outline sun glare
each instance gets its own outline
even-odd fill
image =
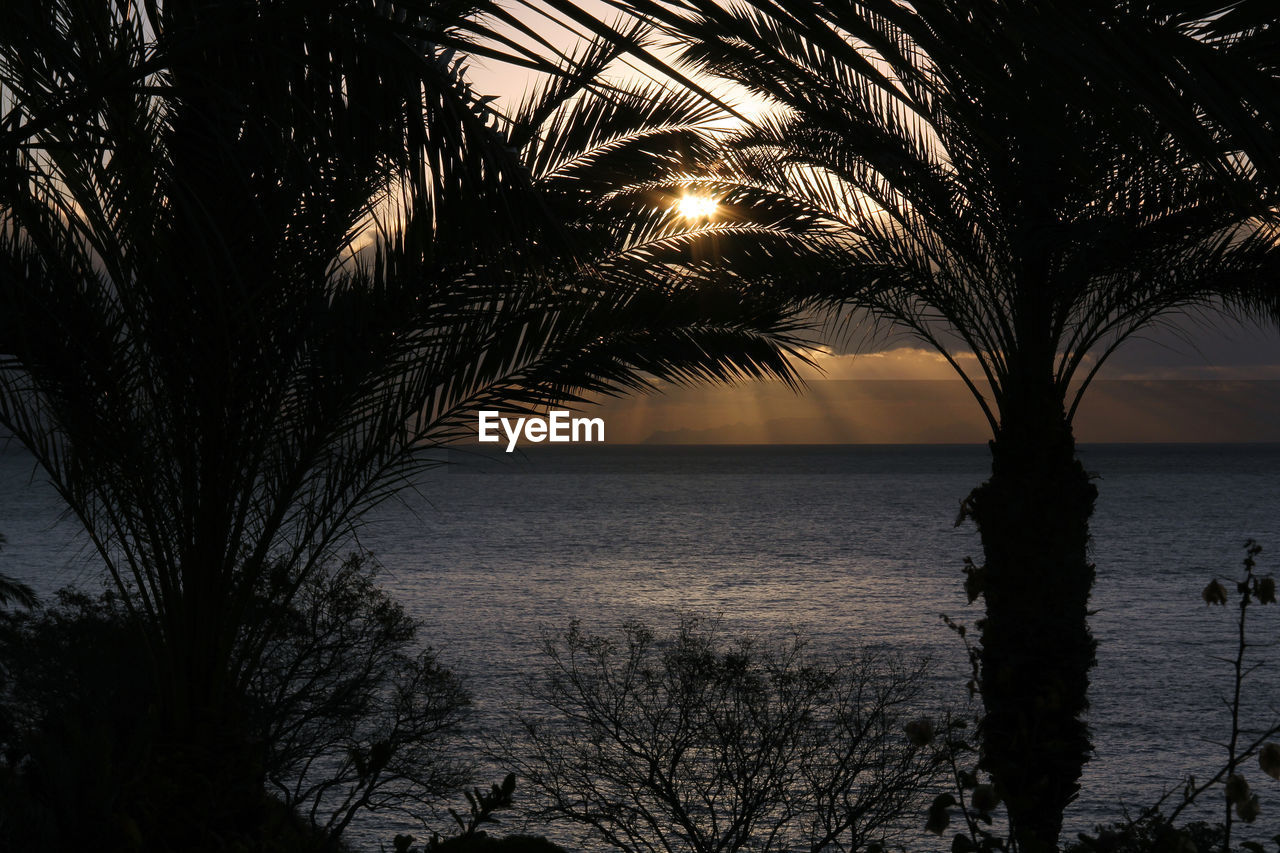
[[[718,208],[718,203],[716,199],[702,196],[686,195],[678,199],[677,210],[686,220],[693,221],[713,218]]]

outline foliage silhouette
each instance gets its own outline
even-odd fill
[[[483,825],[500,823],[494,812],[512,808],[516,782],[515,774],[507,774],[501,783],[493,783],[488,793],[477,787],[465,794],[470,810],[465,820],[455,809],[448,809],[460,832],[444,839],[435,833],[422,847],[414,848],[414,837],[407,834],[395,835],[393,847],[394,853],[431,853],[435,851],[458,853],[564,853],[564,849],[543,837],[517,834],[496,838],[479,828]]]
[[[0,607],[6,607],[12,604],[17,606],[30,608],[39,605],[39,600],[31,586],[0,572]],[[0,552],[8,542],[3,534],[0,534]]]
[[[393,812],[421,818],[471,780],[470,767],[451,754],[470,699],[458,677],[441,665],[432,649],[421,649],[420,625],[377,587],[378,565],[368,554],[351,554],[337,569],[317,572],[307,579],[286,608],[271,589],[259,597],[265,618],[278,626],[276,638],[270,643],[250,687],[255,732],[266,747],[265,774],[269,790],[313,825],[322,835],[336,841],[356,816],[366,812]]]
[[[501,784],[494,783],[488,793],[477,787],[471,791],[465,792],[469,807],[469,815],[465,821],[454,808],[449,810],[460,831],[459,835],[463,837],[475,836],[479,831],[479,827],[484,824],[497,822],[494,812],[511,807],[516,781],[514,774],[507,774]]]
[[[1232,669],[1231,693],[1222,699],[1231,716],[1227,740],[1221,744],[1227,758],[1213,775],[1201,779],[1191,776],[1132,819],[1100,828],[1092,835],[1081,834],[1078,853],[1112,853],[1187,849],[1231,851],[1234,824],[1239,820],[1252,825],[1262,813],[1273,813],[1278,803],[1271,801],[1265,807],[1246,779],[1245,766],[1255,759],[1261,772],[1273,779],[1280,779],[1280,743],[1272,739],[1280,735],[1280,722],[1274,719],[1262,728],[1248,726],[1242,717],[1242,693],[1247,676],[1265,662],[1246,657],[1247,649],[1272,645],[1251,640],[1248,625],[1249,607],[1276,604],[1276,583],[1274,577],[1257,573],[1257,559],[1263,548],[1252,539],[1244,543],[1243,574],[1231,584],[1237,595],[1234,657],[1224,660]],[[1176,819],[1206,794],[1221,789],[1225,816],[1217,825],[1200,821],[1183,826],[1175,826]],[[1226,587],[1215,577],[1204,589],[1201,596],[1207,606],[1227,605],[1230,599]],[[1239,847],[1252,853],[1261,853],[1263,847],[1256,841],[1246,841]],[[1176,805],[1166,812],[1165,805],[1177,794]],[[1280,847],[1280,835],[1271,839]]]
[[[536,805],[524,807],[534,817],[578,826],[582,843],[603,842],[622,851],[864,850],[896,841],[922,804],[925,791],[939,776],[929,751],[914,746],[902,733],[902,718],[920,697],[922,668],[900,668],[868,654],[841,665],[810,655],[799,640],[784,644],[725,636],[716,625],[687,617],[676,630],[660,635],[639,624],[627,624],[615,635],[593,635],[575,624],[565,634],[547,638],[545,671],[529,679],[519,738],[504,745],[501,759],[542,796]]]
[[[139,815],[125,804],[146,783],[145,758],[151,737],[153,690],[147,670],[136,663],[143,648],[142,637],[129,626],[117,597],[99,599],[64,590],[54,605],[28,612],[0,614],[0,666],[7,675],[0,694],[0,707],[7,724],[0,734],[0,845],[6,849],[68,850],[99,845],[106,849],[127,849],[136,837]]]
[[[1274,18],[1255,4],[1225,17],[1202,4],[1049,4],[994,0],[966,4],[752,0],[728,6],[710,0],[636,1],[622,4],[662,21],[683,43],[682,58],[704,71],[733,81],[779,107],[737,138],[730,159],[745,183],[809,207],[825,261],[778,259],[761,274],[804,304],[825,305],[837,329],[902,328],[940,352],[967,383],[991,425],[992,476],[964,501],[961,516],[977,522],[986,559],[968,585],[984,598],[980,685],[986,708],[982,757],[1009,809],[1014,843],[1032,853],[1053,848],[1091,746],[1082,717],[1094,647],[1086,619],[1093,576],[1087,537],[1097,489],[1075,455],[1072,419],[1089,384],[1110,355],[1131,336],[1174,313],[1204,309],[1273,320],[1278,316],[1275,187],[1258,165],[1276,153],[1273,123],[1279,88],[1274,63],[1227,80],[1274,37]],[[1177,52],[1135,72],[1129,47],[1146,42]],[[1188,67],[1203,77],[1199,87],[1185,87]],[[1235,100],[1215,100],[1213,80]],[[1183,60],[1174,80],[1160,76]]]
[[[285,609],[369,510],[438,459],[422,451],[469,432],[476,408],[534,409],[579,395],[645,385],[639,374],[674,380],[769,376],[789,379],[790,320],[769,302],[734,297],[734,288],[654,260],[652,277],[629,265],[596,263],[541,193],[520,154],[540,147],[465,82],[469,56],[503,57],[584,82],[597,68],[517,48],[502,35],[510,16],[494,3],[222,0],[189,4],[64,0],[50,5],[22,1],[7,11],[0,49],[0,422],[32,452],[89,536],[141,633],[156,689],[158,756],[177,790],[255,791],[263,781],[248,697],[280,635],[258,599],[264,589]],[[645,118],[646,101],[633,94],[623,105]]]
[[[691,188],[707,183],[706,173],[719,161],[724,111],[695,93],[652,82],[604,83],[606,72],[628,46],[644,47],[646,28],[636,25],[620,43],[605,37],[587,43],[565,61],[562,71],[528,93],[503,124],[542,201],[565,230],[584,265],[574,270],[556,269],[566,286],[594,295],[607,292],[606,306],[583,317],[577,333],[548,342],[541,360],[563,374],[583,376],[567,390],[649,391],[653,375],[681,382],[774,376],[796,386],[789,362],[807,360],[794,335],[803,328],[787,298],[752,285],[748,271],[784,247],[793,253],[804,251],[805,223],[798,210],[757,210],[752,190],[726,201],[717,222],[690,223],[679,214],[678,202]]]
[[[64,590],[57,606],[7,617],[0,633],[0,664],[13,676],[3,691],[3,708],[15,724],[4,734],[3,783],[6,795],[0,811],[0,840],[13,849],[66,849],[96,843],[126,847],[195,832],[189,819],[192,808],[215,809],[226,799],[254,799],[221,812],[229,823],[216,829],[223,838],[235,838],[241,828],[230,822],[250,810],[254,817],[244,829],[262,833],[262,843],[297,843],[331,850],[357,813],[395,810],[418,817],[453,794],[470,778],[469,768],[450,756],[448,739],[455,735],[468,703],[458,679],[419,647],[418,626],[375,585],[376,565],[368,557],[352,556],[337,568],[312,574],[287,609],[263,592],[259,601],[281,625],[246,698],[247,739],[258,746],[253,769],[264,783],[245,791],[179,787],[151,757],[162,751],[164,731],[156,717],[158,687],[149,668],[138,665],[145,645],[145,633],[114,591],[97,599]],[[192,806],[198,796],[213,802]]]

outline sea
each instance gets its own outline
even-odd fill
[[[612,631],[631,619],[662,629],[691,614],[719,619],[725,630],[774,636],[800,631],[816,651],[840,658],[866,649],[929,660],[935,702],[963,707],[968,670],[963,644],[940,616],[971,626],[981,615],[981,604],[967,605],[962,586],[964,557],[981,562],[980,542],[971,523],[955,524],[961,500],[989,473],[989,453],[984,445],[658,446],[581,445],[532,448],[510,454],[459,449],[369,516],[352,543],[378,556],[384,588],[422,624],[422,635],[471,686],[478,721],[501,727],[507,700],[542,663],[542,637],[578,620],[593,631]],[[1079,453],[1100,491],[1091,529],[1097,574],[1091,622],[1099,646],[1088,711],[1095,750],[1067,819],[1066,837],[1138,811],[1192,776],[1208,778],[1225,762],[1237,610],[1205,605],[1200,592],[1215,577],[1233,590],[1249,538],[1261,543],[1260,572],[1280,575],[1280,444],[1123,445],[1081,445]],[[7,538],[0,571],[28,580],[46,593],[66,584],[98,589],[103,581],[90,547],[24,452],[11,444],[0,453],[0,530]],[[1244,724],[1253,731],[1280,722],[1280,606],[1249,610],[1250,673],[1244,684]],[[1239,838],[1268,839],[1280,830],[1280,784],[1264,777],[1255,764],[1246,773],[1262,800],[1262,817]],[[372,820],[354,828],[353,840],[374,851],[404,826]],[[1214,795],[1193,817],[1220,818],[1222,800]]]

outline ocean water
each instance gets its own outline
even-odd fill
[[[864,646],[932,659],[935,692],[951,701],[961,697],[967,673],[964,651],[938,614],[972,624],[982,612],[962,594],[962,559],[982,556],[973,525],[954,526],[960,501],[989,470],[984,446],[629,447],[581,446],[502,454],[450,453],[450,464],[427,474],[402,499],[379,508],[359,531],[360,545],[375,552],[384,567],[383,583],[424,625],[424,635],[470,683],[480,719],[501,726],[503,700],[539,662],[540,632],[564,629],[572,618],[602,630],[636,618],[663,627],[683,613],[718,615],[729,628],[768,634],[801,628],[819,649],[837,655]],[[1099,498],[1092,527],[1097,574],[1092,625],[1100,646],[1090,700],[1095,752],[1067,821],[1070,833],[1119,816],[1121,805],[1136,811],[1191,774],[1204,778],[1221,766],[1229,719],[1223,700],[1230,690],[1230,669],[1222,659],[1234,653],[1234,609],[1205,607],[1199,592],[1211,578],[1236,579],[1247,537],[1263,543],[1262,571],[1280,568],[1280,445],[1099,445],[1080,448],[1087,468],[1098,475]],[[91,587],[98,582],[91,554],[72,521],[58,522],[58,502],[22,453],[10,448],[0,455],[0,530],[10,539],[0,569],[50,589],[72,582]],[[1255,659],[1271,659],[1246,682],[1247,720],[1260,726],[1280,718],[1280,649],[1255,648]],[[1252,836],[1266,839],[1280,829],[1280,787],[1253,771],[1265,810]],[[1261,644],[1280,636],[1280,607],[1251,609],[1251,635]],[[356,837],[373,845],[390,840],[390,825],[362,825]]]

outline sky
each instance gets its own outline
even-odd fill
[[[817,369],[802,370],[806,385],[799,395],[778,382],[752,382],[726,387],[658,387],[652,394],[604,401],[594,414],[605,418],[607,442],[634,444],[724,443],[729,444],[886,444],[981,443],[990,439],[990,429],[975,400],[940,355],[927,349],[900,343],[884,349],[858,354],[816,353]],[[1194,330],[1199,338],[1187,342],[1168,332],[1132,342],[1109,361],[1086,393],[1075,419],[1075,437],[1082,442],[1280,442],[1280,334],[1222,323]]]
[[[732,386],[658,387],[650,394],[606,401],[590,414],[605,417],[607,441],[614,443],[963,443],[987,441],[990,431],[975,401],[942,357],[909,338],[899,337],[853,347],[842,341],[828,341],[812,354],[819,369],[802,369],[806,387],[799,396],[777,382],[752,382]],[[1076,416],[1076,437],[1083,442],[1130,442],[1280,441],[1280,331],[1209,315],[1171,318],[1167,323],[1127,342],[1104,366]],[[481,61],[470,70],[476,90],[498,96],[500,104],[515,105],[535,82],[526,70]],[[568,49],[577,37],[526,11],[521,15],[558,46]],[[589,0],[579,5],[605,22],[617,18],[605,3]],[[743,112],[749,115],[759,110],[760,104],[747,104]]]

